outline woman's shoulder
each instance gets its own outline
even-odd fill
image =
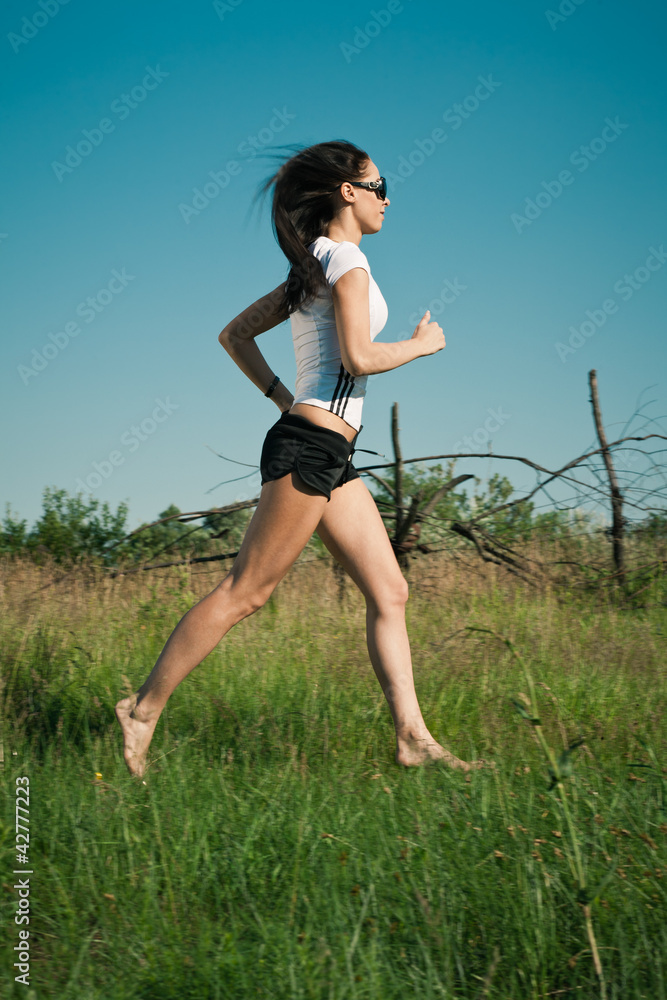
[[[315,238],[309,245],[310,247],[321,246],[327,249],[331,248],[334,249],[341,246],[348,247],[352,247],[362,252],[359,246],[351,241],[335,241],[326,236],[322,235]]]
[[[358,259],[368,265],[368,261],[366,256],[357,244],[350,241],[334,241],[324,236],[319,236],[308,247],[309,251],[322,260],[323,258],[340,260],[345,259]]]
[[[321,235],[311,245],[312,251],[320,262],[327,282],[330,287],[346,272],[356,267],[360,267],[367,271],[370,279],[371,271],[369,263],[365,255],[356,244],[349,241],[334,241]]]

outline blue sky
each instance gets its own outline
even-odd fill
[[[101,501],[130,503],[129,528],[154,517],[171,502],[190,512],[258,495],[259,476],[218,487],[220,482],[252,471],[215,455],[257,465],[264,435],[280,413],[234,365],[216,339],[223,325],[287,277],[287,263],[271,232],[269,203],[251,208],[256,187],[274,170],[274,147],[345,138],[366,149],[389,181],[390,204],[382,231],[360,242],[389,307],[389,318],[379,340],[407,339],[426,307],[444,328],[445,350],[369,380],[359,446],[391,456],[390,409],[398,400],[404,457],[473,450],[525,456],[553,469],[578,456],[594,440],[587,372],[595,367],[609,439],[618,436],[641,399],[653,419],[666,413],[667,165],[664,59],[667,14],[646,0],[629,7],[617,0],[452,4],[418,0],[279,5],[263,0],[187,3],[8,1],[0,14],[3,149],[0,237],[2,304],[3,485],[0,504],[31,523],[40,515],[45,485],[76,493],[83,483]],[[275,371],[293,389],[295,369],[289,322],[258,338],[258,345]],[[505,473],[521,493],[534,484],[533,474],[517,463],[460,459],[455,472]]]

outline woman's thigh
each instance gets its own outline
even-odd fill
[[[259,501],[229,575],[219,586],[231,587],[265,599],[287,572],[308,542],[321,518],[323,509],[327,504],[327,497],[304,483],[295,471],[278,479],[265,483],[262,487]]]
[[[330,552],[342,565],[366,597],[378,604],[407,600],[407,584],[398,564],[386,530],[375,502],[364,482],[360,479],[354,479],[333,491],[330,503],[326,505],[316,531]]]

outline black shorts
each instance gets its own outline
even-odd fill
[[[325,495],[330,500],[332,490],[355,478],[360,478],[351,460],[358,433],[350,443],[342,434],[315,424],[299,415],[284,411],[279,419],[269,430],[264,441],[260,460],[261,484],[278,479],[294,470],[304,482]]]

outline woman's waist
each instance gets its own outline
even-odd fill
[[[295,402],[288,412],[296,416],[302,417],[310,423],[324,429],[329,430],[341,435],[350,443],[356,438],[361,429],[351,425],[346,420],[330,410],[327,405],[319,401],[317,403]]]

